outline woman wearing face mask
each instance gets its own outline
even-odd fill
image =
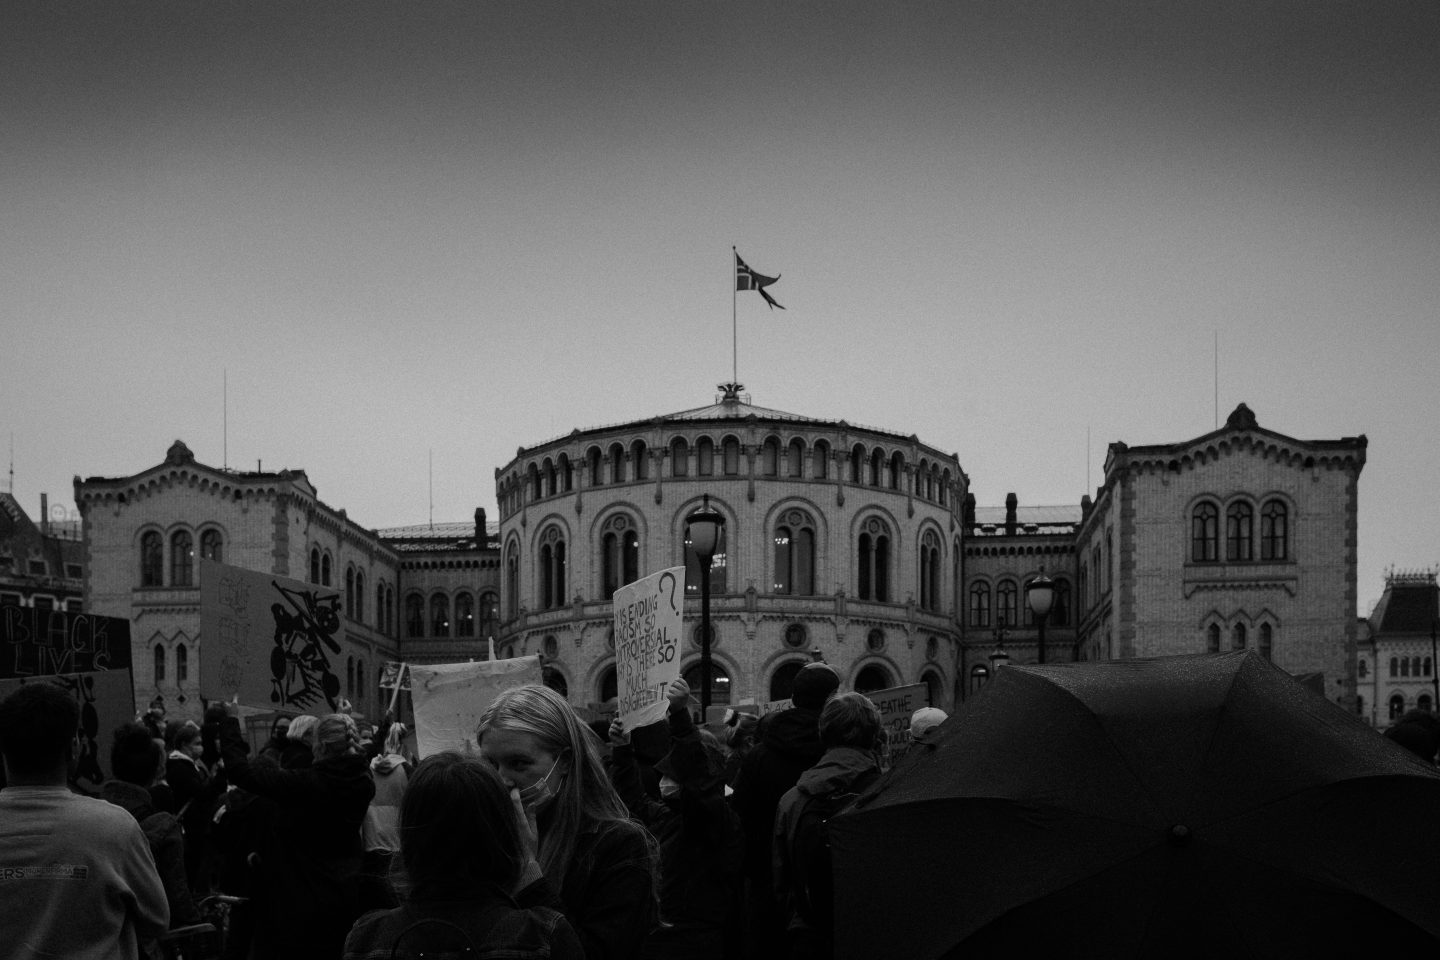
[[[628,960],[638,956],[656,917],[655,876],[657,857],[656,844],[644,828],[630,820],[603,767],[596,739],[561,696],[543,685],[530,684],[503,692],[484,712],[476,735],[481,754],[499,773],[510,791],[528,854],[537,862],[544,877],[521,892],[521,906],[557,904],[578,935],[588,960]]]

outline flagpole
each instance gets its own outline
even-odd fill
[[[730,265],[730,284],[732,295],[732,383],[738,383],[738,337],[737,310],[736,306],[737,298],[737,286],[736,259],[738,255],[736,249],[732,244],[732,261]]]

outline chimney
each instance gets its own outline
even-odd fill
[[[41,510],[40,508],[41,520],[40,527],[42,534],[48,536],[50,532],[50,523],[48,505],[48,494],[43,492],[41,494]]]
[[[976,499],[973,493],[967,493],[964,499],[962,517],[962,524],[968,532],[972,532],[976,524],[975,512],[976,508]]]
[[[482,508],[476,508],[474,515],[475,529],[475,541],[478,549],[484,549],[487,545],[487,534],[486,529],[487,525],[486,516],[486,511]]]
[[[1017,531],[1017,514],[1018,498],[1014,492],[1007,493],[1006,504],[1005,530],[1006,536],[1014,536]]]

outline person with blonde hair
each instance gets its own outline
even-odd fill
[[[618,960],[638,956],[657,917],[656,880],[658,853],[653,837],[632,819],[612,785],[601,759],[598,740],[561,695],[541,684],[528,684],[502,692],[484,712],[476,734],[481,756],[497,770],[509,791],[527,853],[544,876],[526,887],[520,905],[546,905],[546,897],[554,898],[578,935],[589,960]]]
[[[392,858],[400,849],[400,806],[408,785],[411,765],[403,754],[402,742],[408,728],[402,723],[394,723],[389,726],[382,752],[371,760],[369,765],[375,789],[362,829],[364,853],[362,868],[362,907],[368,909],[388,908],[397,905],[388,880]]]

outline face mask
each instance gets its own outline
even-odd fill
[[[667,776],[662,778],[659,784],[659,790],[660,794],[663,799],[670,799],[679,796],[681,789],[681,785],[677,782]]]
[[[559,765],[558,760],[545,775],[529,786],[519,791],[519,797],[523,806],[530,809],[538,809],[555,796],[554,789],[551,784],[551,778],[555,775]]]

